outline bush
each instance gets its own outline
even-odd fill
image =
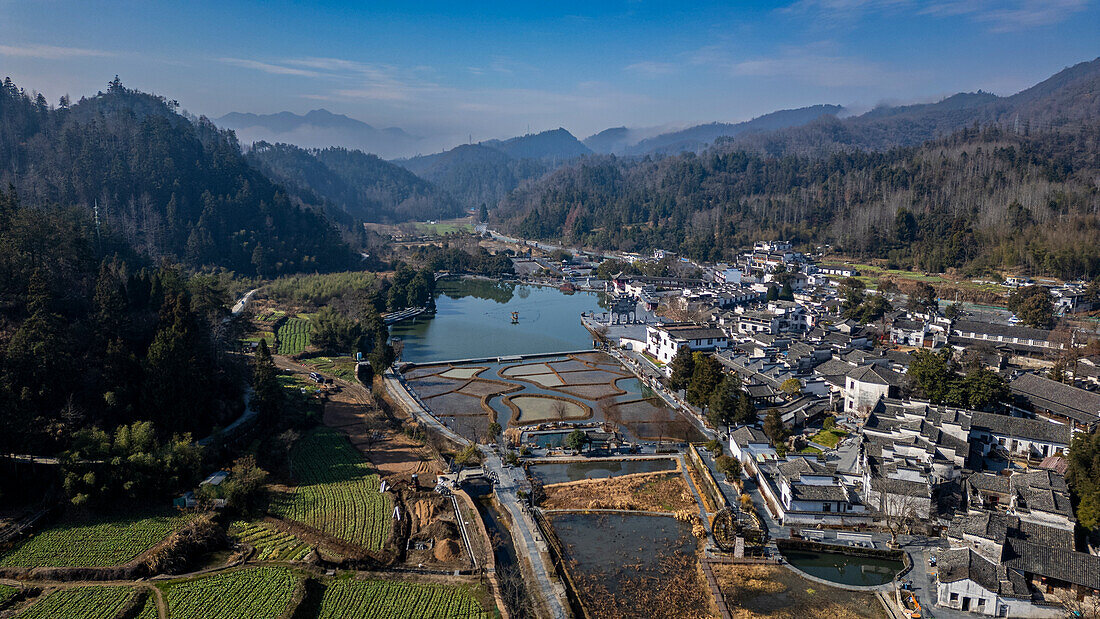
[[[739,460],[731,456],[721,455],[716,460],[717,469],[724,474],[727,479],[738,479],[742,472],[743,467]]]

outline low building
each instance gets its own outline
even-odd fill
[[[729,440],[729,447],[731,455],[739,460],[746,469],[752,474],[757,473],[757,463],[774,460],[777,458],[777,453],[769,438],[759,429],[753,426],[742,426],[731,432]]]
[[[783,525],[798,524],[862,526],[871,524],[871,518],[866,507],[855,492],[846,486],[834,465],[826,464],[800,456],[790,456],[785,459],[759,464],[757,478],[760,491],[777,516],[777,520]]]
[[[868,411],[876,405],[880,399],[897,397],[901,385],[903,381],[903,376],[879,364],[868,364],[856,368],[848,372],[844,385],[844,410],[849,413],[864,412]]]
[[[1008,456],[1039,460],[1050,456],[1060,456],[1067,452],[1072,439],[1073,427],[1067,424],[1057,423],[1043,419],[1031,419],[991,413],[974,412],[971,424],[971,436],[983,442],[983,455],[987,455],[999,447],[1007,452]]]
[[[651,325],[647,327],[647,340],[646,351],[662,362],[669,365],[681,348],[686,348],[691,351],[713,351],[726,348],[728,341],[725,332],[720,328],[694,324],[674,324],[670,325]]]
[[[1009,389],[1016,399],[1014,409],[1019,412],[1045,417],[1058,421],[1071,424],[1079,430],[1088,432],[1096,428],[1100,417],[1100,394],[1081,389],[1031,373],[1023,373],[1009,381]]]

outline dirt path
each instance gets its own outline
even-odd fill
[[[169,611],[166,600],[164,599],[163,592],[156,586],[151,587],[157,608],[158,618],[161,619],[169,619]]]

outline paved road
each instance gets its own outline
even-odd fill
[[[551,574],[553,568],[547,559],[547,546],[530,514],[522,506],[517,494],[518,490],[529,488],[523,469],[519,467],[505,468],[496,452],[485,446],[479,446],[484,458],[484,467],[495,475],[498,481],[494,489],[498,500],[508,512],[512,522],[511,533],[516,549],[527,558],[533,574],[543,598],[545,610],[555,619],[564,619],[570,616],[567,606],[564,587],[556,577]]]

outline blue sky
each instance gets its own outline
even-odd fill
[[[445,140],[486,139],[563,126],[581,138],[610,126],[654,127],[743,120],[778,109],[833,102],[860,110],[878,103],[932,100],[958,91],[979,89],[1009,95],[1067,66],[1100,56],[1100,11],[1095,0],[802,0],[783,2],[653,2],[642,0],[538,3],[506,2],[273,2],[0,0],[0,75],[9,75],[21,86],[43,92],[53,101],[66,92],[74,97],[99,91],[117,72],[127,85],[177,99],[188,112],[216,117],[231,111],[302,112],[321,107],[382,127],[399,126],[421,135],[447,136]]]

